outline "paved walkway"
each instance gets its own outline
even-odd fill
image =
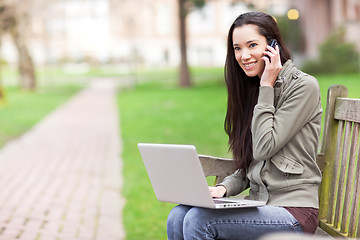
[[[0,239],[27,239],[32,240],[73,239],[119,240],[125,238],[122,226],[121,213],[124,201],[120,195],[121,180],[121,168],[120,153],[121,143],[119,137],[118,115],[115,98],[115,85],[110,80],[99,80],[92,83],[89,88],[81,92],[64,105],[53,112],[30,131],[17,140],[10,142],[0,152]]]

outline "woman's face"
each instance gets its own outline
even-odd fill
[[[261,77],[265,67],[265,62],[261,58],[265,55],[262,53],[266,50],[267,42],[265,37],[259,33],[257,26],[252,24],[248,24],[238,27],[236,27],[233,32],[233,46],[236,60],[247,76],[252,77],[257,76]]]

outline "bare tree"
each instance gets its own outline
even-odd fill
[[[14,19],[12,17],[12,13],[11,8],[10,8],[1,0],[0,3],[0,48],[2,44],[1,38],[3,34],[3,32],[7,31],[14,23]],[[6,102],[4,88],[3,88],[1,72],[2,63],[0,61],[0,102],[2,103]]]
[[[23,90],[34,90],[36,87],[36,82],[34,65],[31,57],[28,50],[25,34],[26,32],[26,25],[28,22],[28,16],[27,12],[32,1],[12,1],[0,0],[0,7],[1,33],[9,33],[14,41],[16,47],[18,51],[18,67],[20,75],[20,85]]]
[[[186,17],[190,11],[196,8],[200,8],[204,6],[205,2],[204,0],[178,0],[179,12],[179,25],[180,47],[181,59],[180,68],[179,85],[182,87],[189,87],[192,85],[187,60],[187,55],[186,32]]]
[[[20,85],[21,83],[21,88],[25,90],[33,90],[36,88],[36,84],[35,71],[33,62],[32,58],[29,53],[27,46],[26,39],[21,34],[21,28],[22,27],[19,26],[12,28],[10,32],[16,46],[19,54],[18,61],[19,61],[18,65],[21,78]]]
[[[2,70],[1,72],[2,68],[2,63],[0,62],[0,103],[3,104],[6,102],[6,98],[5,93],[2,82],[2,76],[1,74]],[[0,29],[0,48],[1,46],[1,34],[2,36],[1,31],[1,26]],[[1,55],[0,57],[0,61],[1,61]]]

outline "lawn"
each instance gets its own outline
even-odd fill
[[[192,144],[196,146],[199,153],[219,156],[230,156],[227,152],[227,138],[223,129],[223,123],[226,110],[226,89],[223,83],[223,74],[221,69],[193,69],[192,73],[195,84],[193,88],[183,89],[177,88],[175,81],[176,76],[175,71],[143,73],[137,76],[137,84],[135,88],[121,92],[118,97],[121,122],[121,132],[123,140],[124,182],[123,193],[127,201],[124,210],[124,222],[127,236],[127,240],[150,239],[158,240],[166,239],[166,218],[173,204],[157,202],[137,148],[137,142],[148,142],[186,144]],[[349,97],[360,97],[360,74],[349,75],[317,76],[321,90],[323,108],[325,109],[327,87],[334,84],[343,84],[349,88]]]
[[[58,85],[60,86],[44,87],[40,87],[37,91],[29,92],[22,91],[17,87],[5,87],[6,102],[0,104],[0,147],[2,147],[7,141],[18,138],[22,134],[31,128],[35,124],[47,115],[47,114],[67,100],[81,88],[80,85]]]
[[[140,87],[134,92],[124,92],[119,95],[121,123],[121,128],[123,139],[124,178],[125,182],[123,192],[127,201],[124,211],[124,221],[127,232],[127,239],[167,239],[164,233],[166,218],[172,206],[171,204],[161,203],[156,200],[137,149],[137,142],[150,142],[184,144],[193,144],[197,146],[198,152],[226,156],[226,136],[223,130],[223,117],[225,113],[225,90],[222,85],[196,87],[189,89],[163,89],[147,87]]]

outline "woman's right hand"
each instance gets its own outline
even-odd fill
[[[266,86],[273,87],[276,81],[278,75],[282,68],[279,46],[275,46],[275,50],[272,46],[267,46],[267,51],[264,52],[264,57],[261,58],[265,61],[265,68],[262,74],[261,75],[260,85],[262,86]],[[271,57],[271,62],[270,60]]]
[[[225,187],[221,185],[214,187],[209,187],[209,189],[211,196],[215,198],[224,197],[224,196],[226,192],[227,191]]]

